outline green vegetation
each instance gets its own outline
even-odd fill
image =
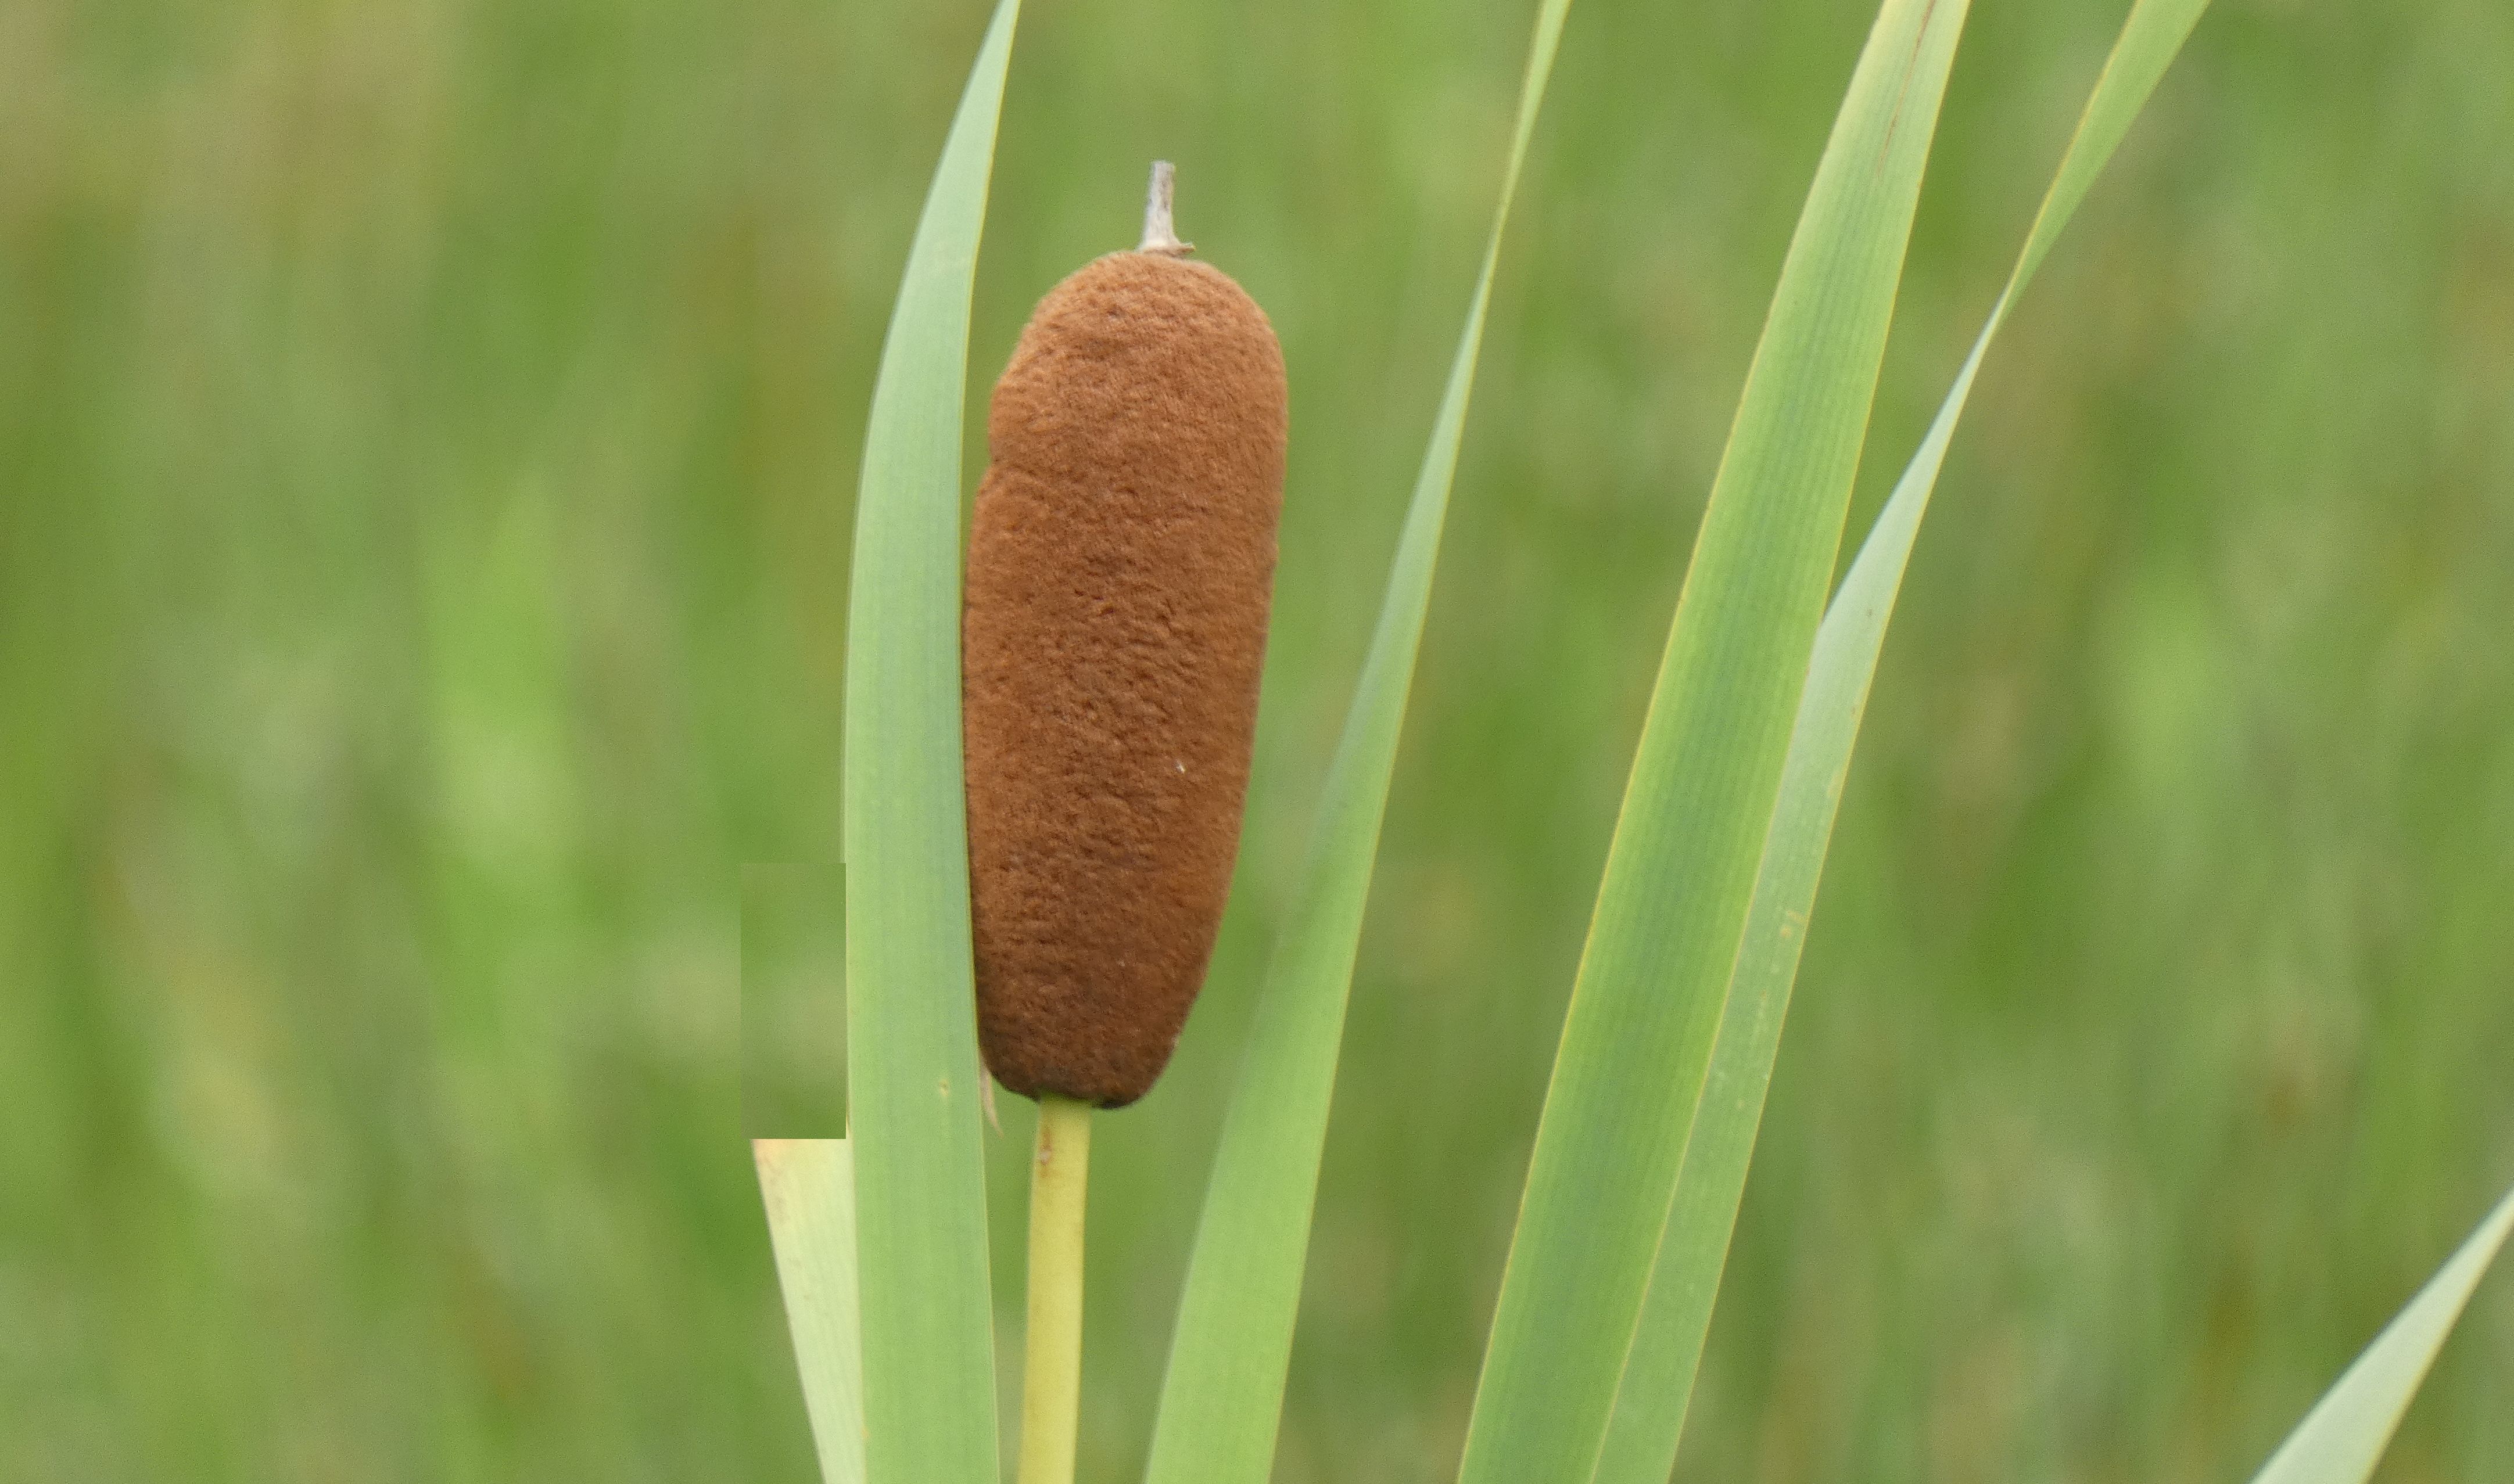
[[[2470,1297],[2514,1231],[2514,1191],[2510,1193],[2347,1371],[2255,1475],[2254,1484],[2360,1484],[2372,1477],[2395,1430]]]
[[[995,1472],[994,1380],[975,1014],[959,684],[961,471],[956,431],[964,394],[972,285],[1018,0],[1000,0],[956,111],[912,248],[874,387],[859,489],[845,689],[843,832],[844,878],[847,1129],[854,1145],[857,1284],[862,1316],[866,1472],[870,1479],[982,1484]]]
[[[821,1484],[863,1484],[866,1474],[861,1313],[858,1299],[854,1162],[847,1139],[754,1140],[754,1155],[803,1393],[816,1445]]]
[[[825,858],[835,835],[840,579],[865,394],[917,202],[981,22],[912,10],[648,12],[221,12],[158,27],[38,9],[8,41],[24,69],[0,163],[0,1472],[50,1478],[805,1477],[811,1464],[734,1104],[737,863]],[[2240,1478],[2488,1205],[2514,1155],[2505,840],[2514,836],[2510,378],[2504,19],[2468,3],[2405,36],[2372,20],[2233,11],[2202,35],[1994,353],[1917,557],[1850,787],[1686,1448],[1702,1477]],[[1868,7],[1641,14],[1602,3],[1570,26],[1493,307],[1357,976],[1277,1473],[1285,1479],[1449,1476],[1552,1047],[1668,612],[1785,239]],[[1263,960],[1280,926],[1496,177],[1526,16],[1299,7],[1155,18],[1092,7],[1031,20],[1011,71],[972,351],[991,370],[1038,287],[1128,233],[1140,161],[1173,153],[1193,184],[1183,227],[1271,308],[1294,370],[1295,444],[1276,642],[1240,902],[1181,1060],[1142,1109],[1099,1121],[1083,1477],[1137,1470],[1199,1190]],[[1851,529],[1861,531],[1989,301],[2118,16],[1976,17],[1943,112]],[[2507,1453],[2514,1326],[2501,1283],[2484,1294],[2392,1458],[2397,1478],[2478,1478]],[[998,1319],[1016,1303],[1028,1107],[1010,1099],[988,1159]]]
[[[1272,1473],[1351,987],[1408,698],[1413,682],[1493,284],[1515,194],[1567,16],[1567,0],[1546,0],[1538,9],[1509,153],[1480,268],[1406,514],[1379,616],[1321,795],[1301,877],[1249,1021],[1185,1277],[1145,1476],[1150,1484],[1262,1484]]]

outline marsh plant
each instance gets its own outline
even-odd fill
[[[1083,269],[1042,302],[995,397],[994,450],[963,576],[961,444],[972,280],[1018,0],[1002,0],[982,44],[933,180],[881,357],[859,491],[845,702],[849,1135],[841,1142],[762,1142],[756,1154],[822,1471],[832,1484],[984,1484],[998,1477],[996,1384],[981,1160],[985,1066],[1039,1103],[1020,1463],[1023,1484],[1064,1484],[1074,1473],[1083,1194],[1091,1117],[1138,1098],[1161,1070],[1210,951],[1244,783],[1282,474],[1283,372],[1261,311],[1169,232],[1167,178],[1156,173],[1145,242]],[[2006,282],[1936,415],[1838,584],[1833,582],[1919,193],[1967,0],[1885,0],[1848,84],[1789,246],[1697,536],[1623,798],[1537,1131],[1459,1467],[1460,1484],[1659,1484],[1673,1468],[1841,793],[1887,623],[1945,453],[1998,330],[2201,17],[2207,0],[2135,0]],[[1542,0],[1489,237],[1292,904],[1255,1003],[1179,1306],[1149,1456],[1150,1484],[1265,1484],[1273,1462],[1348,990],[1504,229],[1569,3]],[[2509,1195],[2260,1469],[2262,1484],[2364,1480],[2514,1218]]]

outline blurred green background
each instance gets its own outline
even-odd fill
[[[0,1479],[38,1481],[797,1480],[812,1466],[739,1110],[741,948],[753,907],[757,980],[834,996],[838,719],[851,502],[870,381],[917,206],[985,16],[960,1],[12,3],[0,7]],[[2385,7],[2222,0],[2052,260],[1989,364],[1917,555],[1851,782],[1680,1473],[1764,1481],[2239,1481],[2514,1176],[2514,20],[2501,0]],[[1277,1476],[1287,1483],[1447,1478],[1586,913],[1695,522],[1796,210],[1871,12],[1868,0],[1578,0],[1507,250],[1358,977]],[[1037,295],[1090,256],[1133,241],[1146,160],[1180,161],[1182,229],[1269,307],[1292,371],[1294,433],[1273,648],[1241,873],[1209,990],[1165,1082],[1097,1135],[1083,1475],[1122,1481],[1139,1468],[1174,1298],[1248,997],[1292,880],[1482,243],[1532,8],[1296,0],[1255,7],[1033,0],[1013,60],[972,341],[981,396]],[[1923,204],[1852,531],[1876,508],[1987,309],[2125,5],[1977,5]],[[2503,1481],[2514,1454],[2514,1278],[2485,1288],[2386,1465],[2392,1481]],[[993,1159],[1001,1339],[1015,1340],[1026,1103],[1007,1097]],[[835,1095],[834,1044],[762,1073],[789,1107]]]

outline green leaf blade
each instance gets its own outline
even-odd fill
[[[863,1484],[866,1474],[852,1153],[847,1140],[757,1140],[753,1150],[787,1316],[824,1484]]]
[[[2364,1484],[2372,1474],[2408,1408],[2476,1287],[2514,1231],[2514,1190],[2510,1190],[2479,1227],[2340,1378],[2255,1476],[2252,1484]]]
[[[1379,620],[1327,780],[1301,890],[1267,973],[1210,1178],[1164,1383],[1147,1474],[1149,1484],[1264,1484],[1271,1471],[1346,1009],[1373,866],[1504,229],[1570,0],[1543,0],[1538,12],[1512,147],[1477,286],[1409,506]]]
[[[868,1475],[876,1484],[993,1484],[998,1467],[969,913],[958,665],[960,447],[973,276],[1018,0],[1001,0],[982,45],[945,145],[914,239],[882,355],[866,439],[853,562],[844,732],[850,1128],[854,1151]]]
[[[1710,1066],[1596,1479],[1597,1484],[1664,1484],[1672,1469],[1737,1214],[1792,987],[1855,740],[1903,572],[1947,449],[1993,336],[2199,20],[2209,0],[2140,0],[2126,21],[2008,281],[1937,414],[1852,565],[1818,632]]]
[[[1698,539],[1609,856],[1540,1128],[1461,1467],[1464,1484],[1588,1478],[1598,1462],[1700,1093],[1782,770],[1800,684],[1823,611],[1926,154],[1966,7],[1962,0],[1886,0],[1863,51],[1792,243]]]

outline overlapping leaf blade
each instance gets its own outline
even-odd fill
[[[1844,523],[1920,183],[1966,6],[1963,0],[1886,0],[1868,38],[1796,231],[1703,521],[1612,844],[1536,1143],[1461,1467],[1464,1484],[1588,1478],[1598,1462],[1702,1087]]]
[[[862,1484],[866,1474],[852,1157],[847,1140],[758,1140],[753,1148],[786,1313],[824,1484]]]
[[[877,1484],[993,1484],[998,1465],[974,1014],[959,697],[960,455],[970,302],[996,125],[1019,0],[1001,0],[982,45],[929,190],[884,346],[866,439],[854,550],[846,685],[844,775],[850,1127],[854,1151],[868,1477]]]
[[[1510,153],[1480,273],[1411,501],[1377,627],[1326,783],[1301,889],[1263,985],[1208,1187],[1165,1379],[1148,1472],[1150,1484],[1264,1484],[1271,1469],[1349,989],[1408,689],[1413,673],[1503,232],[1568,7],[1568,0],[1542,0]]]
[[[2514,1191],[2509,1191],[2489,1217],[2334,1384],[2254,1478],[2254,1484],[2361,1484],[2370,1479],[2430,1366],[2478,1284],[2514,1230]]]
[[[2129,17],[2010,276],[1942,405],[1825,616],[1812,655],[1718,1038],[1596,1480],[1601,1484],[1663,1484],[1671,1470],[1726,1256],[1790,994],[1855,738],[1905,565],[1951,438],[1991,339],[2205,10],[2208,0],[2140,0]]]

